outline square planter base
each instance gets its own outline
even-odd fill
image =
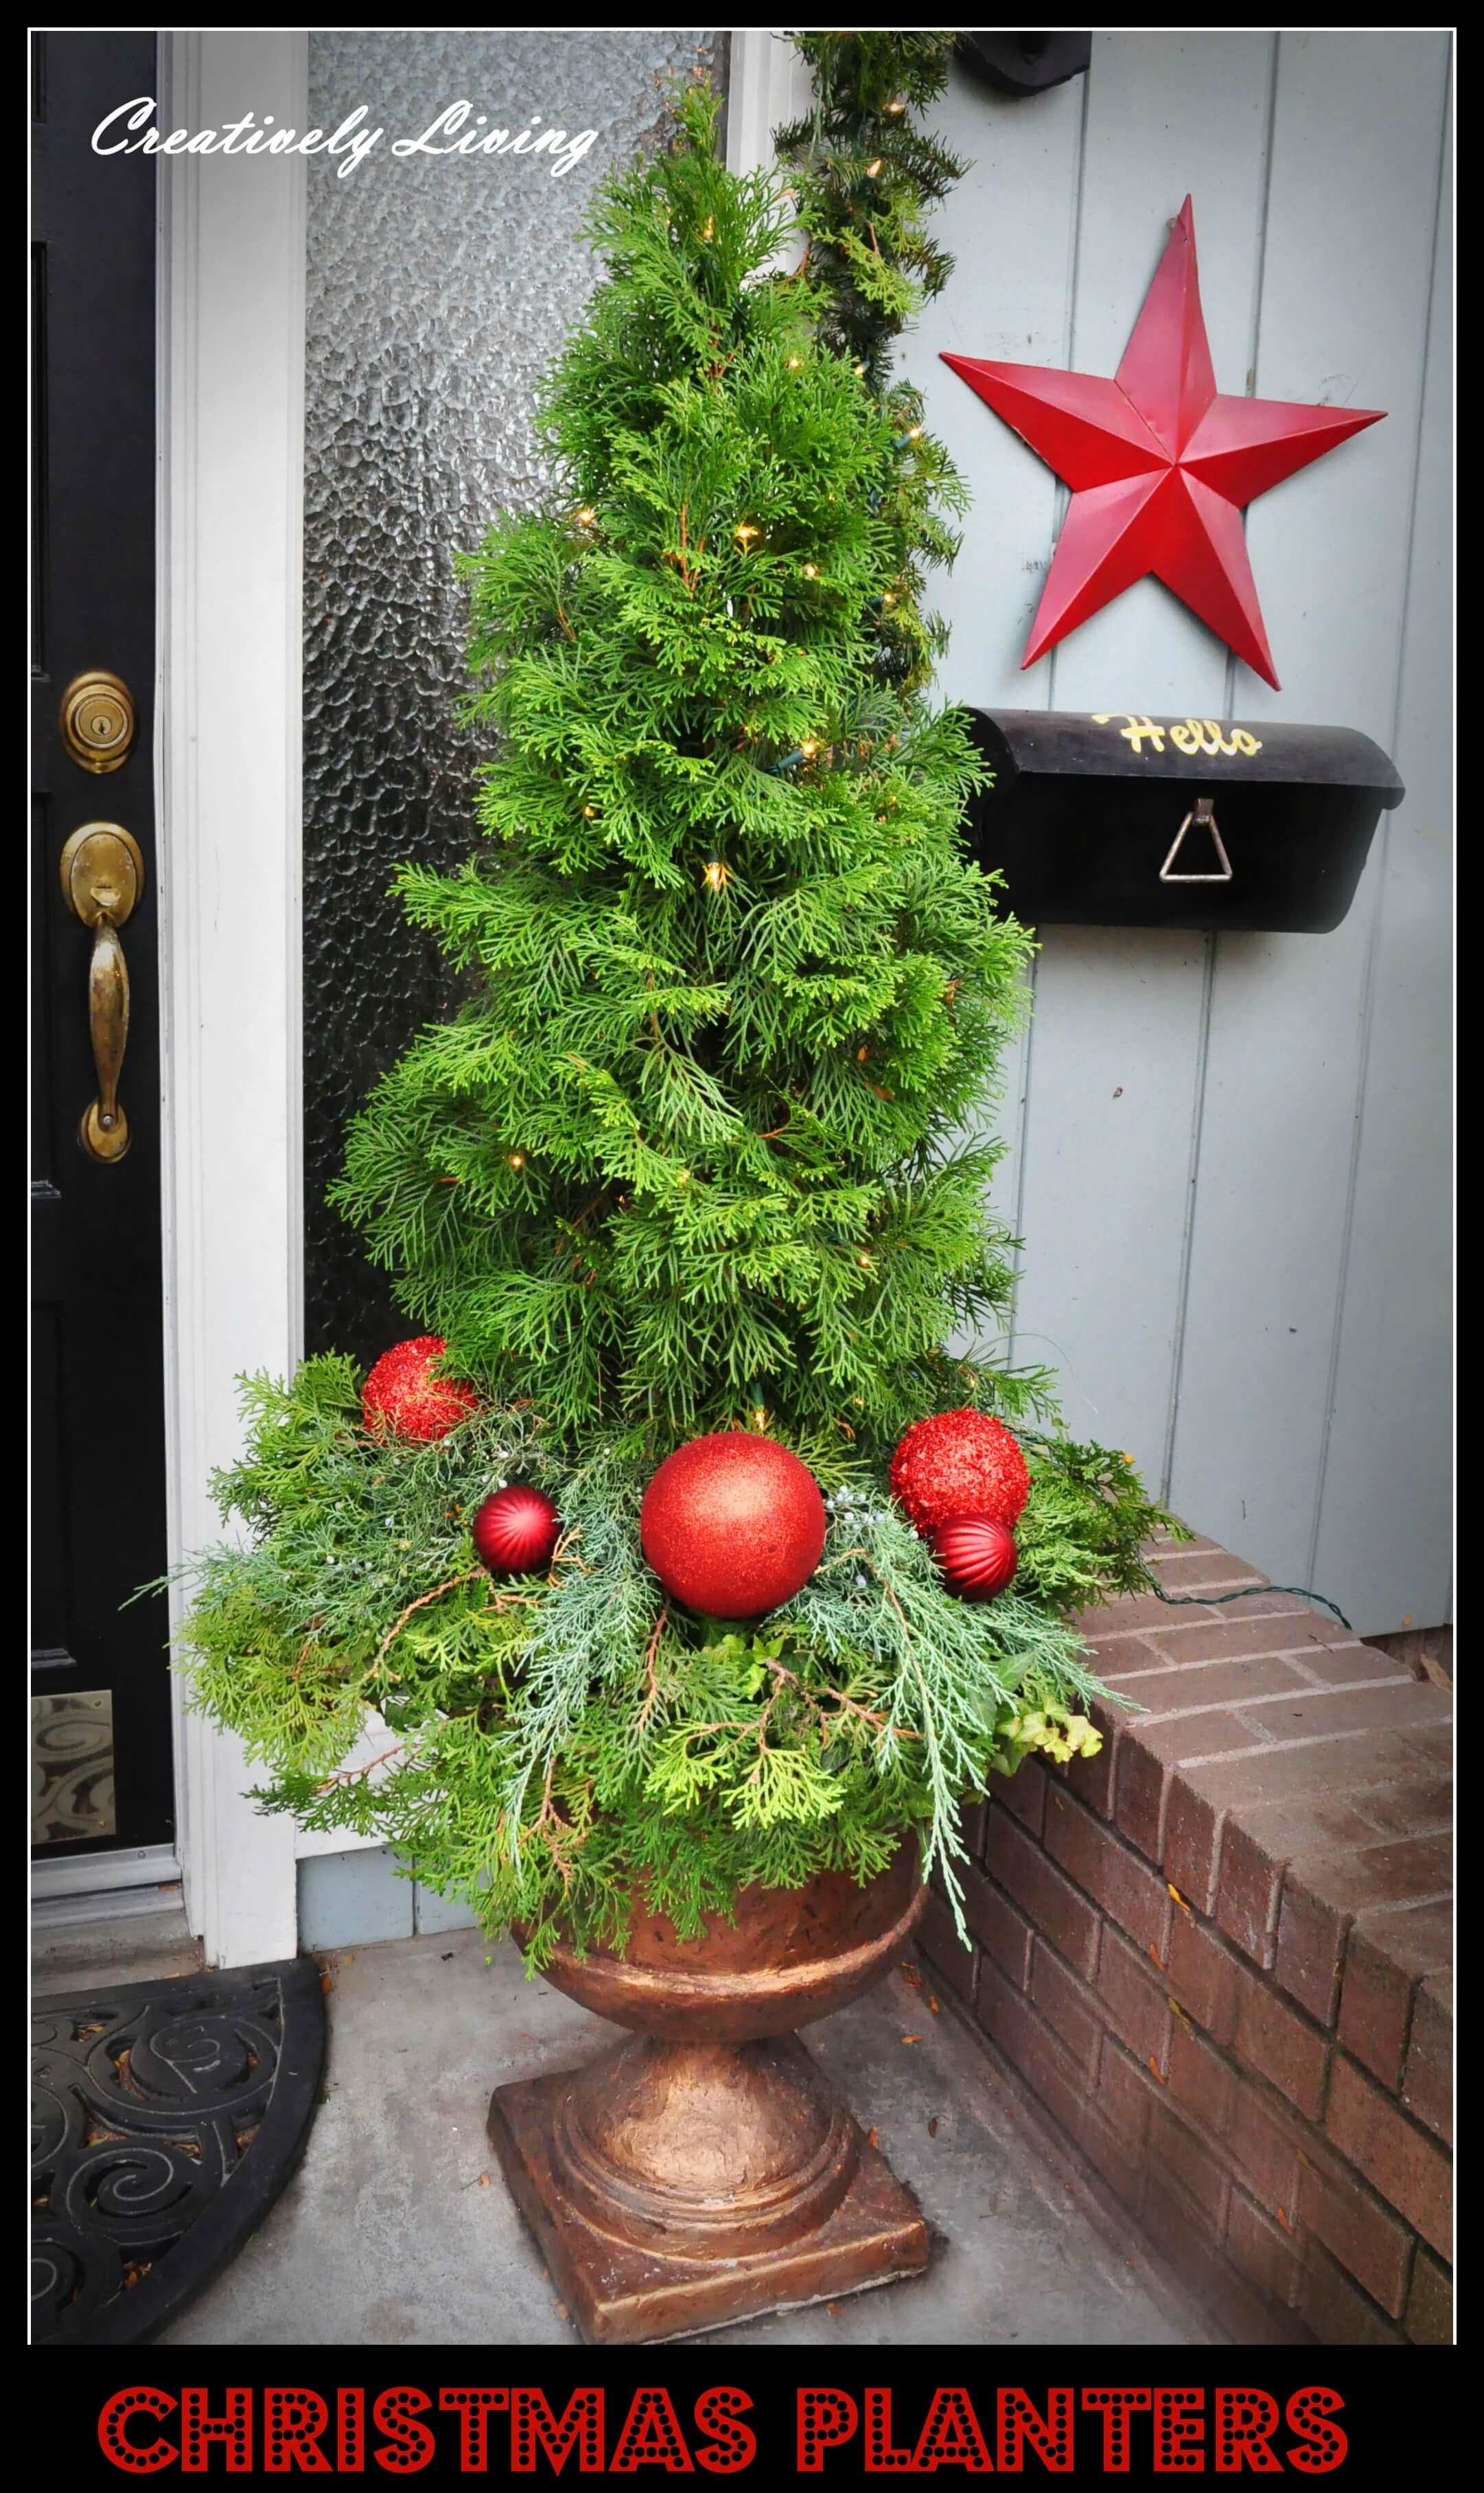
[[[571,2072],[501,2086],[491,2098],[488,2131],[508,2186],[535,2238],[585,2344],[649,2343],[698,2332],[787,2307],[832,2299],[924,2270],[929,2255],[928,2228],[909,2193],[896,2181],[880,2151],[859,2134],[859,2159],[845,2198],[814,2231],[797,2240],[726,2260],[678,2256],[638,2246],[600,2230],[568,2201],[555,2166],[551,2137],[554,2114]]]

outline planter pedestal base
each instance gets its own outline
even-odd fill
[[[784,2307],[835,2298],[923,2270],[928,2260],[928,2230],[916,2205],[842,2106],[797,2037],[790,2034],[732,2043],[681,2042],[644,2035],[627,2039],[582,2069],[501,2087],[492,2097],[488,2131],[506,2179],[586,2344],[627,2344],[702,2331]]]

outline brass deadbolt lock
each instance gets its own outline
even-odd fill
[[[133,696],[121,678],[109,673],[94,670],[76,676],[63,694],[59,714],[59,730],[64,747],[78,766],[95,774],[108,773],[121,766],[132,748],[136,727],[136,712]]]

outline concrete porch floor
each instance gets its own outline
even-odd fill
[[[165,2335],[174,2345],[561,2345],[577,2340],[541,2260],[508,2197],[484,2132],[488,2096],[497,2083],[578,2064],[616,2031],[524,1970],[517,1952],[468,1930],[370,1945],[327,1957],[331,2030],[325,2092],[301,2169],[236,2262]],[[862,2001],[807,2030],[807,2040],[862,2124],[874,2127],[894,2172],[914,2192],[934,2232],[933,2259],[925,2277],[716,2331],[709,2342],[756,2345],[985,2344],[1160,2345],[1221,2342],[1221,2332],[1166,2272],[1088,2201],[1083,2177],[1044,2149],[947,2002],[938,2015],[896,1969]]]

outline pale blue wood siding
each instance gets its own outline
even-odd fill
[[[1362,727],[1395,755],[1409,795],[1381,827],[1350,916],[1328,937],[1199,936],[1048,928],[1034,974],[1036,1010],[999,1121],[1011,1139],[1001,1201],[1025,1241],[1013,1351],[1058,1367],[1071,1425],[1129,1449],[1180,1512],[1284,1580],[1317,1585],[1370,1634],[1451,1616],[1448,1383],[1451,734],[1448,38],[1440,32],[1099,34],[1089,76],[1030,102],[1003,103],[956,73],[938,126],[975,165],[940,218],[958,269],[910,343],[908,365],[976,496],[961,558],[939,600],[954,630],[942,688],[973,703],[1322,721]],[[1193,194],[1203,297],[1220,388],[1384,408],[1388,418],[1253,506],[1248,538],[1283,692],[1271,692],[1149,580],[1024,675],[1018,664],[1066,498],[1044,465],[937,360],[941,350],[1112,373],[1185,193]]]

